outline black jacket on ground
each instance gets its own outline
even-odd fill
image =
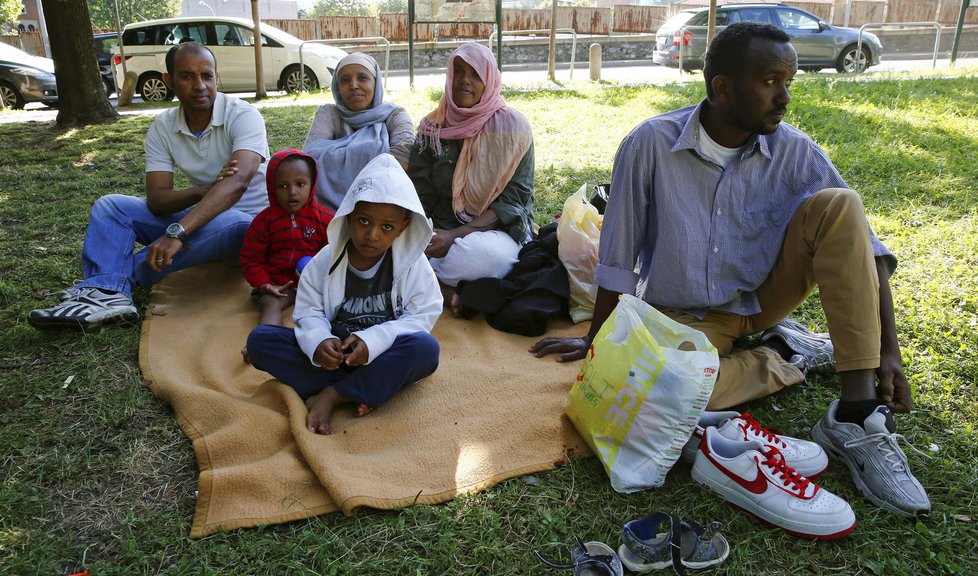
[[[562,314],[567,315],[569,288],[566,270],[558,258],[557,247],[556,223],[551,223],[541,229],[537,238],[524,246],[519,253],[519,259],[510,272],[502,279],[487,278],[459,283],[457,290],[465,314],[482,311],[491,327],[502,331],[529,336],[538,336],[545,333],[549,319]]]

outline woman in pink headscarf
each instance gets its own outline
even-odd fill
[[[438,107],[421,121],[409,164],[408,174],[414,183],[427,215],[434,221],[435,234],[426,252],[441,283],[453,288],[461,281],[505,276],[517,260],[520,247],[531,239],[534,177],[533,134],[525,115],[507,106],[501,95],[501,76],[491,50],[477,43],[467,43],[459,47],[449,58],[445,91]],[[457,315],[461,312],[457,298],[452,298],[452,312]]]

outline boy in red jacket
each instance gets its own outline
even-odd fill
[[[270,205],[256,216],[246,233],[241,252],[241,260],[244,276],[259,297],[260,315],[259,324],[282,325],[282,311],[294,304],[298,277],[297,264],[301,258],[314,255],[327,244],[326,228],[334,214],[315,201],[316,164],[312,157],[298,150],[286,149],[274,154],[267,165],[266,180]],[[246,360],[248,351],[242,350]]]

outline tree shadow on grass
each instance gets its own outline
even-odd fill
[[[662,86],[605,84],[592,84],[585,88],[551,88],[520,90],[504,90],[503,94],[507,100],[515,102],[522,101],[529,102],[544,99],[563,99],[590,100],[601,105],[618,107],[631,105],[640,99],[644,104],[650,101],[654,103],[653,109],[663,112],[695,104],[701,99],[704,92],[700,84],[670,84]]]
[[[506,88],[502,90],[502,94],[507,101],[534,101],[542,99],[550,99],[555,98],[566,99],[583,100],[590,99],[591,95],[586,91],[575,88],[568,88],[551,84],[544,85],[531,85],[523,87],[516,87]]]

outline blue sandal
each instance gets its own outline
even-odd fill
[[[542,556],[538,549],[533,551],[542,563],[553,568],[564,569],[574,569],[574,576],[623,576],[622,561],[612,548],[603,543],[595,541],[584,543],[575,536],[576,546],[573,552],[573,564],[562,564],[553,562]]]
[[[645,518],[633,520],[623,526],[623,543],[619,549],[619,556],[625,567],[634,572],[641,573],[671,567],[677,575],[683,576],[686,568],[693,569],[702,569],[714,566],[724,561],[729,556],[729,545],[725,538],[716,531],[720,528],[720,523],[714,522],[705,528],[693,522],[684,522],[672,514],[657,512]],[[665,523],[666,531],[660,533],[658,528]]]

